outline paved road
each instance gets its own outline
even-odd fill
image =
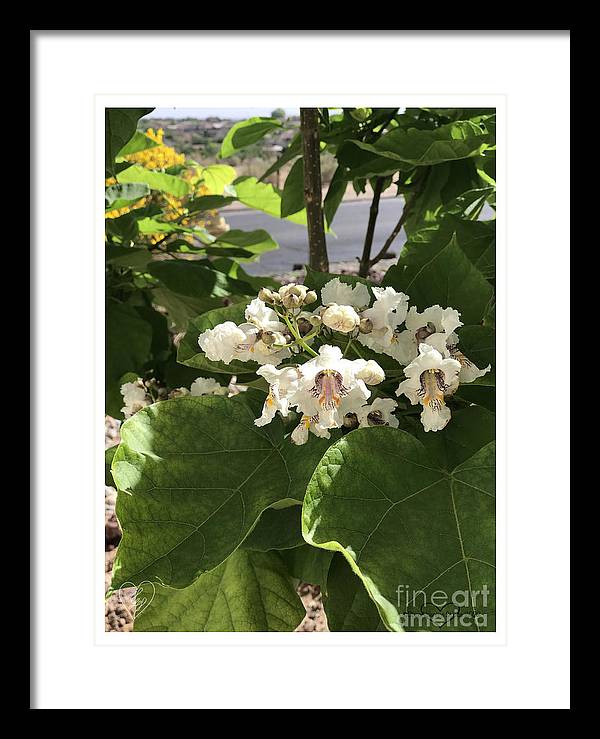
[[[287,221],[273,218],[257,211],[244,210],[242,211],[226,211],[224,215],[231,228],[246,230],[264,229],[279,243],[280,249],[263,255],[260,262],[243,265],[250,274],[280,274],[293,269],[295,265],[304,264],[308,261],[308,249],[306,228]],[[341,204],[332,225],[337,238],[329,235],[327,240],[330,262],[349,261],[360,255],[367,225],[370,200],[350,200]],[[373,253],[381,247],[397,222],[402,212],[402,199],[386,198],[381,201],[374,239]],[[390,251],[397,255],[405,240],[405,234],[400,233]]]

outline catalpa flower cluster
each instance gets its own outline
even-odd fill
[[[263,288],[245,309],[245,323],[225,322],[203,332],[197,341],[210,361],[253,361],[261,365],[257,372],[269,384],[269,391],[260,417],[254,421],[257,426],[268,424],[278,412],[285,417],[294,409],[302,418],[290,437],[295,444],[304,444],[311,433],[329,439],[331,429],[343,427],[399,426],[393,413],[398,404],[391,398],[383,397],[377,386],[386,380],[385,372],[377,361],[363,357],[364,348],[391,357],[404,367],[405,378],[395,390],[397,396],[404,395],[415,405],[422,405],[421,418],[425,431],[438,431],[446,426],[452,415],[445,400],[456,391],[460,383],[471,382],[489,371],[490,366],[480,370],[458,349],[459,339],[456,332],[462,324],[458,311],[434,305],[420,313],[410,305],[408,296],[389,287],[368,287],[360,282],[351,286],[334,277],[317,293],[303,285],[288,284],[275,291]]]
[[[213,395],[230,397],[246,390],[247,387],[237,385],[235,375],[227,387],[221,385],[212,378],[199,377],[194,380],[189,388],[185,387],[176,388],[169,391],[163,387],[153,378],[145,381],[138,377],[133,381],[122,384],[120,390],[125,405],[120,409],[126,420],[143,408],[159,400],[163,400],[186,396],[197,397],[205,395]]]

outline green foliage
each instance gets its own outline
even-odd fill
[[[187,587],[203,573],[215,568],[238,548],[267,507],[301,502],[307,481],[327,445],[324,441],[316,438],[299,451],[284,443],[284,425],[279,419],[263,428],[257,428],[253,422],[264,395],[249,391],[230,399],[219,397],[183,397],[149,406],[124,423],[121,430],[122,441],[112,463],[112,474],[118,489],[117,514],[123,528],[123,537],[113,571],[113,588],[121,588],[128,582],[136,584],[149,580],[179,588]]]
[[[281,211],[280,215],[284,218],[300,211],[304,208],[304,173],[303,158],[301,157],[294,163],[286,180],[281,200]]]
[[[258,141],[271,131],[281,126],[281,122],[273,118],[267,118],[256,117],[241,121],[233,125],[224,138],[219,155],[221,159],[229,157],[237,151]]]
[[[368,632],[373,631],[386,631],[375,604],[370,598],[360,579],[354,572],[341,554],[333,554],[328,574],[328,583],[329,595],[325,600],[325,607],[330,631]]]
[[[107,350],[106,394],[107,412],[120,419],[122,402],[120,390],[123,374],[152,377],[167,390],[175,389],[167,383],[163,368],[175,361],[177,350],[167,325],[174,331],[186,331],[190,319],[256,292],[259,279],[247,275],[237,263],[253,261],[268,251],[278,248],[277,242],[265,231],[213,230],[216,211],[237,199],[231,184],[237,177],[234,168],[225,164],[203,166],[192,163],[161,169],[149,169],[144,158],[136,159],[135,155],[160,145],[151,137],[136,129],[139,118],[150,111],[145,109],[108,109],[106,113],[106,174],[116,178],[108,181],[105,193],[106,222]],[[241,187],[241,195],[251,203],[257,189],[250,183]],[[163,328],[161,349],[155,341],[157,321]],[[280,194],[274,193],[278,213]],[[169,157],[162,156],[154,159],[168,161]]]
[[[301,531],[301,507],[299,504],[280,508],[268,508],[262,514],[256,526],[242,544],[243,548],[261,552],[290,549],[303,546],[304,542]]]
[[[389,285],[410,295],[411,301],[421,310],[431,305],[452,306],[458,310],[464,323],[480,323],[493,294],[493,288],[461,248],[457,234],[445,228],[434,227],[419,231],[412,235],[402,252],[397,265],[390,267],[384,279],[384,285]]]
[[[107,177],[115,174],[115,161],[117,157],[124,148],[136,134],[136,127],[139,119],[154,109],[123,108],[121,109],[113,109],[107,108],[105,111],[105,168]]]
[[[146,582],[141,585],[136,596],[137,610],[134,631],[187,632],[260,631],[293,631],[302,619],[304,610],[280,556],[274,552],[266,553],[238,550],[217,568],[201,576],[187,588],[178,590]]]
[[[459,388],[447,401],[453,418],[443,431],[425,434],[416,409],[401,397],[397,414],[399,426],[332,430],[329,440],[310,434],[306,445],[291,444],[290,435],[300,420],[294,412],[256,427],[269,387],[253,362],[209,361],[198,345],[199,334],[224,322],[244,323],[246,306],[262,286],[278,290],[275,280],[248,274],[242,266],[279,246],[266,230],[226,230],[217,213],[233,202],[305,226],[302,142],[299,132],[261,178],[239,176],[229,164],[204,165],[191,161],[162,169],[148,169],[142,152],[158,143],[135,128],[145,109],[109,109],[106,118],[106,240],[106,411],[121,419],[121,384],[142,378],[151,402],[122,424],[120,445],[105,452],[105,481],[118,489],[116,512],[123,532],[113,572],[112,590],[137,585],[135,631],[294,631],[305,613],[294,587],[301,581],[320,586],[331,631],[489,631],[495,629],[495,441],[495,122],[493,109],[351,108],[318,110],[321,151],[335,166],[322,208],[329,228],[350,183],[356,194],[392,186],[405,203],[402,224],[408,238],[397,261],[383,277],[382,285],[404,292],[419,311],[436,304],[461,312],[458,349],[480,368],[492,365],[492,371]],[[386,380],[371,389],[375,398],[392,398],[405,370],[395,359],[339,334],[319,335],[307,350],[326,342],[340,347],[348,358],[374,359],[385,372]],[[270,117],[237,122],[223,139],[220,157],[244,156],[268,134],[294,125],[277,109]],[[189,387],[197,377],[213,378],[226,387],[233,376],[249,389],[232,397],[205,395],[165,399],[171,390]],[[307,268],[304,284],[318,293],[334,276],[349,285],[374,283],[366,276],[324,274]],[[263,180],[286,165],[289,171],[281,190]],[[462,603],[431,603],[434,592],[464,595]],[[294,354],[280,368],[303,361]],[[383,245],[374,244],[371,259]]]
[[[442,441],[422,442],[406,432],[390,428],[360,429],[348,435],[328,449],[311,479],[303,505],[303,534],[308,543],[333,551],[340,551],[363,583],[387,628],[394,631],[416,630],[412,622],[404,623],[401,617],[418,612],[420,600],[413,603],[412,594],[418,591],[427,594],[440,589],[447,593],[489,590],[488,609],[476,601],[456,607],[460,614],[487,616],[487,625],[479,624],[476,630],[493,630],[494,540],[494,417],[482,409],[468,408],[458,412]],[[358,487],[354,482],[357,477],[362,481]]]
[[[148,170],[141,166],[136,165],[132,165],[118,174],[117,177],[119,183],[141,183],[146,184],[149,188],[178,197],[182,197],[190,193],[190,186],[186,181],[179,177],[164,173]]]
[[[122,399],[120,393],[120,380],[127,372],[143,373],[144,367],[149,358],[152,341],[152,327],[138,313],[135,306],[110,302],[107,304],[106,319],[106,412],[113,417],[120,418],[121,414]]]

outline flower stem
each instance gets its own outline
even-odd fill
[[[283,314],[281,316],[286,324],[290,330],[296,341],[308,354],[316,358],[318,355],[311,347],[307,345],[305,341],[301,337],[297,327],[292,324],[287,315]]]

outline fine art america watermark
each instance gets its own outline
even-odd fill
[[[491,605],[492,591],[485,583],[480,590],[458,590],[450,592],[437,590],[427,593],[423,590],[416,590],[407,585],[400,584],[397,588],[397,604],[402,627],[414,630],[444,629],[451,630],[487,630],[491,625],[488,618],[488,609]]]

